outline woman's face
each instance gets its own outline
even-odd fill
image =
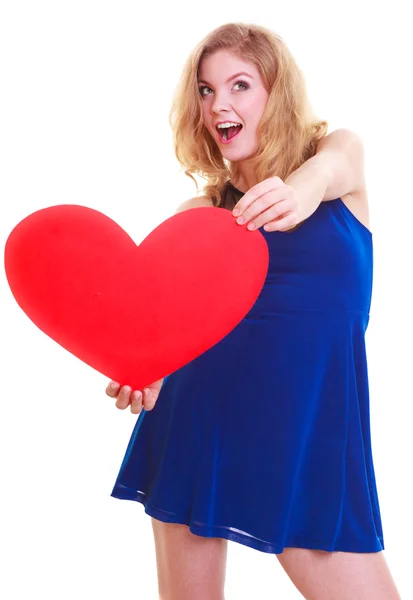
[[[233,161],[245,160],[256,152],[258,145],[257,128],[265,108],[269,94],[266,90],[259,73],[255,66],[242,60],[228,51],[221,50],[201,60],[198,83],[202,102],[202,114],[204,124],[216,142],[224,158]],[[219,122],[231,122],[241,124],[241,128],[225,130],[216,128]],[[228,139],[235,132],[235,137]],[[222,133],[227,130],[227,134]]]

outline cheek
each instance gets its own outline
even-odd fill
[[[260,120],[265,108],[266,103],[263,102],[261,98],[255,100],[254,105],[254,113],[256,117],[257,122]]]
[[[252,98],[239,110],[242,110],[242,113],[246,121],[255,126],[259,124],[260,121],[265,108],[265,104],[261,98]]]
[[[202,121],[205,127],[211,132],[213,128],[211,122],[211,118],[209,114],[208,115],[208,111],[204,105],[203,105],[201,114],[202,118]]]

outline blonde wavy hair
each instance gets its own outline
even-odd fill
[[[220,50],[227,50],[246,62],[255,65],[270,96],[258,127],[259,146],[253,157],[248,158],[259,181],[274,176],[280,177],[283,181],[295,170],[316,153],[317,144],[327,133],[328,123],[315,117],[308,100],[304,76],[284,42],[279,35],[262,26],[242,23],[229,23],[216,28],[199,43],[188,57],[174,95],[169,120],[173,133],[173,143],[175,154],[186,175],[193,180],[199,193],[198,184],[193,175],[197,175],[207,181],[202,191],[218,207],[221,203],[221,191],[228,180],[237,181],[239,177],[238,163],[224,159],[215,141],[203,124],[202,115],[202,100],[198,87],[199,71],[202,60]]]

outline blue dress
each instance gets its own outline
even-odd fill
[[[332,551],[377,552],[385,549],[371,447],[368,374],[366,359],[365,334],[369,319],[373,274],[372,234],[339,198],[321,203],[312,215],[291,232],[267,232],[260,228],[269,248],[270,264],[264,287],[250,312],[227,336],[210,349],[166,378],[154,409],[139,413],[111,497],[143,503],[146,514],[162,521],[188,525],[191,532],[200,536],[225,538],[266,553],[281,553],[286,546]],[[227,182],[223,196],[230,194],[238,200],[243,194]]]

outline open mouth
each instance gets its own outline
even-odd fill
[[[220,138],[221,142],[227,142],[231,141],[237,137],[241,131],[243,126],[240,124],[236,126],[232,126],[225,128],[218,128],[217,126],[217,131]]]

